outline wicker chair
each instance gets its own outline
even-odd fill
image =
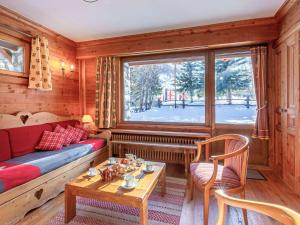
[[[195,187],[203,192],[204,196],[203,211],[204,225],[208,225],[209,215],[209,207],[210,195],[214,194],[215,190],[221,189],[230,194],[240,194],[241,198],[245,198],[245,186],[248,162],[249,146],[249,141],[247,137],[236,134],[228,134],[224,135],[220,135],[204,141],[196,142],[197,148],[197,153],[196,157],[190,166],[190,199],[192,199]],[[210,148],[201,148],[203,146],[218,141],[225,141],[225,154],[223,155],[212,156],[209,158]],[[200,162],[201,154],[204,149],[205,149],[205,162]],[[247,214],[246,210],[243,210],[244,219],[247,225]],[[219,161],[224,161],[224,165],[219,165]],[[208,162],[210,158],[213,162]]]
[[[247,200],[239,199],[231,197],[226,194],[221,190],[217,190],[215,194],[218,201],[218,220],[216,225],[224,225],[225,217],[225,210],[227,205],[255,211],[260,213],[271,217],[281,223],[285,225],[296,225],[300,224],[300,214],[286,207],[278,205],[261,202]]]

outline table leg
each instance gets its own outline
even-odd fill
[[[76,215],[76,196],[71,193],[71,191],[67,185],[65,188],[65,220],[65,224],[66,223],[70,222]]]
[[[148,200],[144,200],[141,206],[140,211],[140,225],[148,225]]]
[[[161,196],[164,196],[166,193],[166,167],[164,167],[161,173],[160,178],[161,194]]]

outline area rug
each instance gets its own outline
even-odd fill
[[[84,198],[77,198],[77,214],[69,224],[70,225],[132,225],[139,224],[139,211],[138,209],[107,202]],[[148,206],[149,222],[150,225],[179,225],[184,200],[184,196],[186,189],[186,180],[172,177],[167,177],[166,181],[166,195],[161,198],[159,186],[157,186],[149,198]],[[57,215],[53,217],[47,225],[64,225],[64,212],[60,211]]]
[[[262,173],[257,170],[253,169],[248,169],[247,172],[247,179],[260,180],[266,180],[266,179],[263,175]]]

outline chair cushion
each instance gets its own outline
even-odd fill
[[[8,132],[4,130],[0,130],[0,162],[2,161],[9,160],[11,157],[11,150],[10,145]]]
[[[234,188],[240,186],[240,179],[238,175],[231,169],[227,167],[221,166],[223,165],[218,165],[218,169],[216,179],[213,188],[217,189],[221,188],[226,189]],[[190,170],[192,178],[195,183],[199,188],[203,187],[203,183],[204,184],[209,181],[213,173],[214,166],[213,163],[192,163],[190,166]]]
[[[35,149],[42,150],[58,150],[62,148],[65,140],[65,134],[63,133],[52,132],[48,131],[44,131],[42,138],[39,144],[35,148]]]
[[[35,147],[37,146],[40,141],[44,131],[53,131],[52,127],[48,124],[43,124],[39,125],[29,126],[14,128],[13,128],[5,130],[9,133],[10,143],[12,153],[12,157],[15,157],[22,156],[35,151]]]

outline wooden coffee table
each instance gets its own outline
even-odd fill
[[[166,167],[165,163],[153,162],[154,172],[152,173],[144,173],[141,168],[131,174],[138,177],[142,174],[144,174],[138,182],[136,187],[131,190],[126,190],[121,187],[123,180],[122,178],[118,178],[110,182],[102,182],[100,175],[93,177],[88,177],[86,173],[80,176],[65,186],[65,223],[68,223],[76,214],[76,196],[78,196],[116,203],[140,209],[140,224],[144,225],[148,224],[148,199],[158,182],[161,182],[161,195],[164,195],[166,190],[166,175],[165,171]],[[97,166],[98,169],[107,167],[107,160]]]

